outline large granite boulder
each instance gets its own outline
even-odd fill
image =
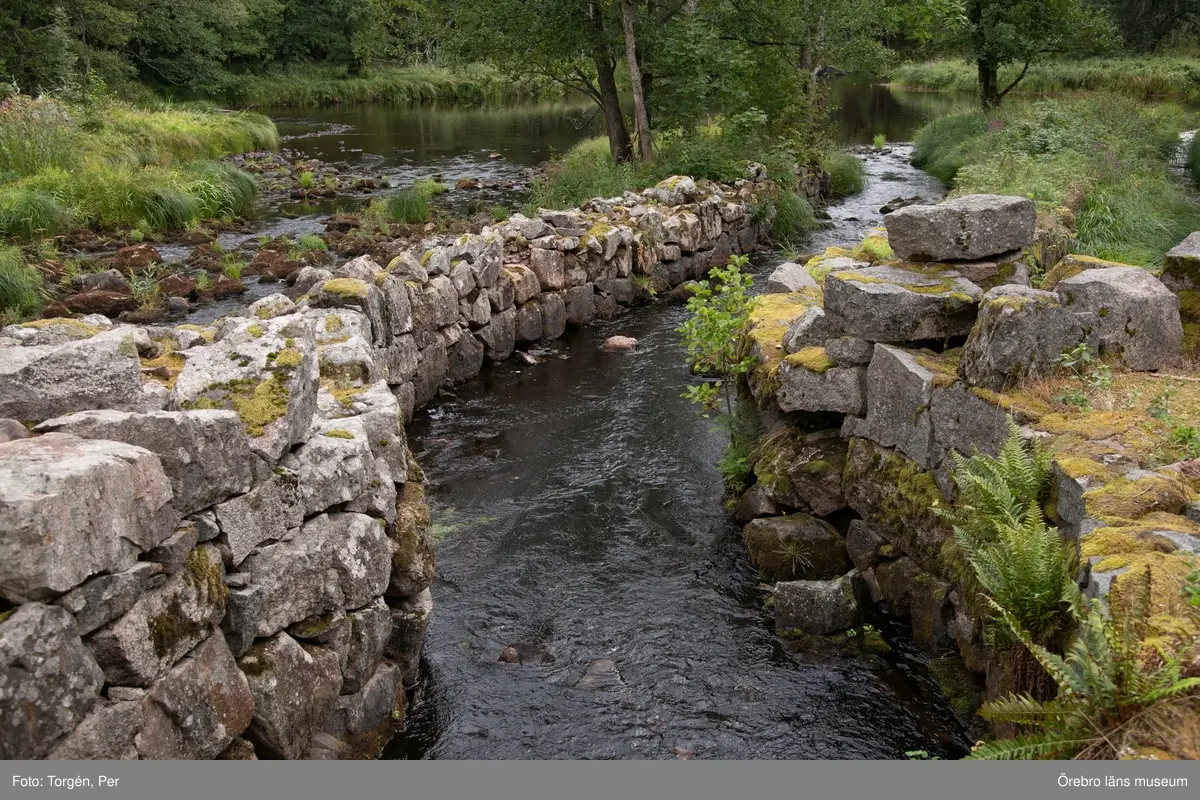
[[[1067,308],[1074,311],[1091,312],[1097,316],[1096,330],[1099,336],[1101,354],[1118,356],[1132,370],[1155,370],[1178,364],[1182,359],[1183,331],[1180,315],[1179,298],[1147,271],[1133,267],[1088,270],[1060,282],[1056,290]]]
[[[47,598],[69,591],[93,574],[124,571],[133,567],[139,554],[158,545],[173,532],[177,516],[170,504],[172,492],[158,457],[144,449],[119,442],[85,440],[60,433],[0,444],[0,595],[17,602]]]
[[[319,373],[314,327],[311,320],[299,315],[288,315],[276,319],[239,323],[215,344],[187,351],[186,364],[176,379],[170,402],[173,409],[229,409],[237,412],[250,438],[250,449],[272,464],[306,436],[316,407]]]
[[[856,568],[839,577],[826,580],[804,580],[775,583],[775,630],[782,632],[800,631],[812,635],[828,635],[844,631],[857,625],[863,616],[857,598],[862,592],[861,577]]]
[[[148,759],[214,759],[250,724],[254,711],[254,701],[246,677],[239,669],[223,637],[217,632],[204,641],[173,667],[148,690],[144,704],[144,723],[135,741],[141,757]]]
[[[829,523],[806,514],[790,514],[785,516],[756,519],[747,524],[743,530],[746,547],[752,561],[768,580],[825,579],[844,574],[852,566],[841,535]]]
[[[61,432],[82,438],[117,441],[141,447],[157,455],[173,491],[175,508],[184,516],[250,489],[252,455],[248,438],[236,413],[222,410],[164,411],[141,414],[108,410],[82,412],[49,420],[38,426],[37,432]]]
[[[318,425],[309,439],[294,451],[285,456],[280,465],[296,474],[296,498],[306,518],[339,504],[350,502],[362,494],[374,476],[374,460],[364,427],[358,418],[350,418],[330,420]]]
[[[10,347],[0,348],[0,417],[11,418],[24,422],[38,422],[72,412],[103,408],[138,411],[143,405],[141,367],[131,329],[122,327],[99,333],[90,338],[53,345]]]
[[[337,654],[325,648],[301,645],[284,632],[255,645],[238,660],[238,666],[246,678],[254,701],[254,716],[243,737],[252,742],[258,756],[279,759],[297,759],[304,756],[314,732],[336,703],[342,683]]]
[[[995,287],[985,295],[980,307],[978,319],[963,349],[958,372],[968,383],[997,392],[1013,387],[1022,381],[1049,377],[1059,369],[1059,357],[1085,341],[1095,349],[1098,318],[1095,313],[1064,308],[1057,294],[1016,285]]]
[[[981,289],[952,270],[937,266],[923,268],[913,263],[903,266],[883,266],[829,273],[825,280],[825,311],[844,335],[879,342],[907,342],[967,335],[975,321],[976,307],[983,294]]]
[[[41,758],[47,755],[57,740],[80,724],[95,704],[105,678],[91,654],[82,644],[70,614],[61,608],[34,603],[17,607],[0,622],[0,731],[0,760],[17,760]]]
[[[934,206],[922,205],[907,206],[884,217],[889,243],[898,258],[918,261],[977,260],[1023,248],[1032,243],[1036,225],[1036,204],[1027,198],[993,195],[967,195]]]

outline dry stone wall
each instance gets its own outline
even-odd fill
[[[753,455],[751,485],[736,505],[752,560],[774,584],[777,629],[825,635],[861,622],[860,612],[879,602],[911,621],[916,641],[936,656],[954,651],[996,691],[1004,676],[982,638],[983,622],[942,555],[952,531],[936,511],[954,499],[950,454],[998,453],[1013,420],[1027,437],[1043,439],[1054,455],[1056,486],[1047,513],[1082,556],[1081,584],[1092,596],[1105,596],[1131,569],[1148,570],[1159,611],[1167,614],[1200,543],[1200,463],[1183,461],[1165,466],[1145,428],[1155,419],[1142,408],[1063,411],[1024,387],[1062,373],[1058,357],[1084,343],[1114,369],[1113,392],[1143,400],[1168,386],[1176,408],[1199,408],[1196,383],[1149,377],[1182,366],[1195,236],[1175,251],[1163,281],[1142,269],[1071,255],[1035,290],[1019,255],[1034,237],[1034,204],[1022,198],[974,196],[935,206],[912,206],[885,217],[886,226],[851,251],[834,248],[804,265],[785,264],[771,277],[746,337],[757,364],[748,376],[749,389],[764,412],[768,433]],[[839,553],[851,561],[828,574]]]
[[[417,406],[527,345],[550,339],[693,278],[755,246],[759,228],[749,220],[757,184],[722,187],[677,176],[643,193],[510,220],[478,235],[432,238],[383,266],[363,256],[330,271],[305,268],[291,293],[268,296],[210,326],[142,327],[115,325],[104,316],[42,320],[0,330],[0,471],[0,758],[330,758],[375,756],[403,716],[404,690],[416,677],[424,635],[433,607],[429,590],[435,567],[423,475],[408,449],[403,425]]]

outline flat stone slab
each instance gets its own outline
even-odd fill
[[[0,445],[0,594],[16,602],[48,598],[69,591],[93,574],[129,570],[140,554],[158,545],[173,532],[177,517],[170,503],[173,494],[158,457],[145,449],[118,442],[80,439],[69,435],[54,433]]]
[[[942,268],[923,268],[915,264],[903,266],[883,266],[830,273],[825,279],[825,312],[834,318],[843,335],[877,342],[894,343],[943,338],[968,334],[975,320],[977,306],[983,295],[982,289],[953,271]]]
[[[919,261],[977,260],[1024,248],[1033,242],[1036,224],[1036,204],[1028,198],[996,195],[969,195],[934,205],[916,205],[905,207],[885,216],[884,220],[890,246],[900,259]]]

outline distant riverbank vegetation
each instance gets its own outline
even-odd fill
[[[930,123],[917,135],[914,162],[953,187],[955,193],[1017,194],[1037,200],[1047,224],[1056,224],[1076,238],[1071,252],[1083,252],[1120,262],[1153,267],[1161,265],[1163,255],[1194,230],[1200,229],[1200,208],[1178,179],[1170,174],[1170,163],[1181,147],[1180,133],[1195,123],[1195,117],[1179,106],[1168,104],[1144,105],[1121,95],[1093,94],[1083,97],[1007,101],[1000,110],[951,115]]]
[[[1139,100],[1161,99],[1200,102],[1200,58],[1177,56],[1131,56],[1126,57],[1077,59],[1042,63],[1031,66],[1014,91],[1021,94],[1051,94],[1072,91],[1095,91],[1124,94]],[[891,84],[905,88],[942,91],[975,92],[978,86],[977,66],[959,58],[902,65],[891,71]],[[1006,86],[1012,84],[1021,72],[1022,64],[1012,63],[999,70],[999,82]]]

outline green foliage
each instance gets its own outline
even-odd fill
[[[1072,405],[1085,412],[1091,410],[1091,399],[1094,393],[1106,390],[1112,386],[1112,373],[1110,368],[1096,357],[1086,343],[1082,343],[1071,350],[1062,354],[1058,359],[1058,364],[1069,373],[1074,385],[1066,388],[1059,394],[1058,401]]]
[[[751,456],[756,446],[764,434],[764,426],[756,404],[740,400],[734,404],[732,414],[719,416],[719,423],[728,430],[730,442],[718,465],[727,488],[735,494],[740,494],[748,487],[753,471]]]
[[[834,198],[844,198],[861,192],[866,186],[866,172],[864,162],[853,154],[842,150],[835,150],[825,156],[822,160],[822,166],[831,173],[831,190]]]
[[[236,281],[241,279],[244,268],[244,264],[231,254],[226,256],[222,261],[222,273],[230,279]]]
[[[26,265],[21,250],[16,247],[0,245],[0,318],[16,320],[34,315],[41,310],[43,303],[41,293],[42,282],[40,273],[32,267]]]
[[[1194,183],[1200,186],[1200,135],[1193,135],[1188,147],[1186,164],[1189,173]]]
[[[417,224],[429,221],[431,213],[431,207],[427,196],[414,189],[406,189],[391,197],[387,203],[389,218],[393,221],[408,224]]]
[[[749,257],[734,255],[725,268],[714,268],[707,279],[699,282],[696,291],[686,304],[691,316],[678,330],[687,350],[693,372],[715,376],[720,380],[700,390],[693,388],[684,396],[708,410],[716,409],[722,396],[726,415],[733,413],[732,383],[753,365],[753,359],[745,356],[740,350],[740,338],[746,327],[756,299],[748,294],[754,278],[743,273]]]
[[[878,150],[883,148],[886,145],[887,141],[885,134],[880,133],[873,136],[873,147]]]
[[[317,250],[323,252],[328,252],[328,247],[322,238],[315,234],[305,234],[299,238],[298,243],[299,247],[305,251]]]
[[[1169,165],[1179,147],[1179,135],[1190,123],[1185,111],[1173,105],[1145,106],[1123,97],[1110,95],[1008,103],[990,116],[979,112],[947,117],[925,126],[917,135],[913,162],[954,186],[954,194],[991,193],[1028,196],[1049,212],[1067,206],[1076,216],[1076,235],[1081,252],[1125,263],[1157,268],[1166,252],[1200,225],[1200,210],[1170,173]]]
[[[494,204],[488,210],[488,217],[494,222],[505,222],[511,215],[511,211],[508,207],[498,204]]]
[[[971,568],[968,591],[981,591],[992,609],[1001,609],[999,633],[1012,635],[1010,620],[1015,620],[1042,645],[1061,635],[1070,621],[1063,615],[1072,587],[1073,556],[1062,542],[1056,529],[1047,525],[1041,507],[1050,489],[1050,458],[1036,441],[1026,445],[1018,428],[1010,423],[1010,433],[996,459],[979,453],[967,458],[953,452],[953,478],[960,494],[953,509],[945,514],[953,525],[956,555]]]
[[[1078,633],[1063,657],[1038,644],[1016,617],[999,608],[1010,628],[1059,686],[1056,699],[1044,703],[1026,695],[1016,695],[986,704],[980,713],[986,720],[1016,724],[1028,733],[1013,739],[982,744],[975,748],[970,758],[993,760],[1048,758],[1118,758],[1137,746],[1170,733],[1169,712],[1172,707],[1192,703],[1200,687],[1200,677],[1184,677],[1181,653],[1187,653],[1194,641],[1175,642],[1148,652],[1150,580],[1148,569],[1125,601],[1114,598],[1111,617],[1099,600],[1084,601],[1077,596],[1071,607]]]
[[[794,242],[817,227],[817,223],[814,211],[810,203],[793,190],[780,190],[774,198],[775,215],[771,225],[771,235],[773,240],[780,243],[789,243]]]
[[[1200,72],[1194,58],[1163,56],[1146,56],[1137,58],[1074,58],[1033,64],[1013,93],[1044,94],[1078,91],[1089,91],[1123,94],[1138,100],[1171,99],[1190,101],[1200,100]],[[958,60],[905,64],[894,69],[891,76],[894,85],[929,90],[971,92],[977,91],[978,72],[976,64]],[[1012,83],[1020,72],[1022,64],[1016,63],[1001,68],[998,81],[1003,87]]]
[[[527,209],[533,212],[538,208],[569,208],[577,206],[591,198],[620,196],[623,192],[640,188],[640,182],[632,165],[615,163],[610,153],[607,139],[596,137],[579,143],[571,149],[563,159],[551,161],[546,177],[537,179],[531,188]]]

